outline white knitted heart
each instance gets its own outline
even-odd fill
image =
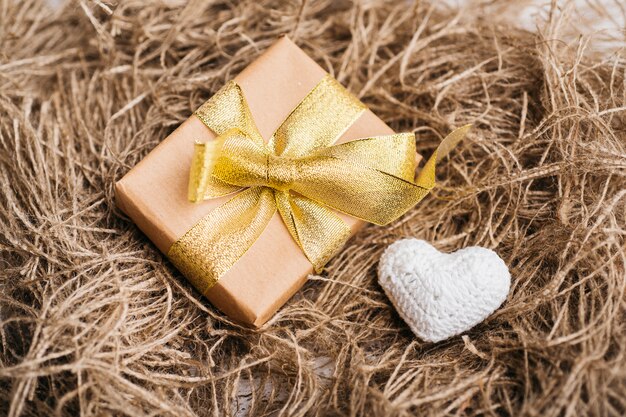
[[[468,330],[485,319],[503,303],[507,296],[510,285],[510,276],[507,266],[495,252],[481,247],[469,247],[450,254],[441,253],[425,241],[414,239],[405,239],[394,243],[387,248],[381,257],[378,270],[379,283],[401,316],[417,336],[424,340],[434,342],[440,341]]]

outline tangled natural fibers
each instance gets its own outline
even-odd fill
[[[589,52],[590,38],[561,38],[568,17],[554,5],[536,35],[500,20],[499,9],[488,4],[459,11],[434,2],[378,1],[192,1],[185,5],[177,1],[73,2],[53,12],[42,2],[0,0],[0,410],[9,416],[60,415],[255,415],[449,415],[622,416],[626,410],[626,330],[625,319],[626,209],[625,56]],[[331,262],[326,273],[312,280],[259,332],[232,323],[202,298],[113,204],[113,184],[208,97],[284,34],[289,36],[397,130],[416,130],[419,150],[427,157],[442,136],[461,124],[474,123],[472,134],[440,169],[441,187],[403,218],[388,227],[367,227]],[[447,251],[477,244],[496,250],[512,270],[512,289],[502,309],[462,337],[435,344],[418,341],[394,311],[375,280],[376,262],[385,245],[407,236],[422,238]]]

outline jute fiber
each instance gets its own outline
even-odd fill
[[[437,415],[622,416],[626,410],[625,266],[626,262],[626,62],[623,52],[607,53],[594,50],[594,38],[564,36],[576,25],[565,2],[551,6],[536,33],[519,29],[503,15],[503,2],[475,2],[476,7],[458,10],[434,1],[189,1],[76,1],[54,10],[43,2],[0,0],[0,414],[12,416],[192,415],[433,416]],[[472,122],[475,129],[439,170],[440,187],[405,216],[388,227],[367,226],[262,329],[254,332],[229,321],[196,292],[113,203],[113,184],[195,109],[285,33],[397,131],[416,131],[418,151],[427,157],[450,129]],[[495,250],[511,268],[512,291],[501,309],[463,336],[435,344],[417,340],[395,312],[376,281],[376,262],[385,246],[405,236],[425,239],[444,252],[478,244]]]

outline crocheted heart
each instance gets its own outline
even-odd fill
[[[423,340],[436,342],[464,332],[482,321],[500,306],[506,298],[510,287],[510,275],[507,267],[500,257],[493,251],[482,247],[469,247],[450,254],[441,253],[425,241],[414,239],[405,239],[394,243],[387,248],[380,259],[378,277],[380,284],[400,315],[406,322],[414,333]]]

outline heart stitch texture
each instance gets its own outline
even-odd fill
[[[381,257],[378,270],[378,278],[380,284],[400,315],[418,337],[426,341],[437,342],[467,331],[485,319],[499,307],[506,298],[510,287],[510,273],[505,263],[494,251],[480,247],[469,247],[450,254],[442,253],[425,241],[416,239],[405,239],[394,243],[387,248]]]

